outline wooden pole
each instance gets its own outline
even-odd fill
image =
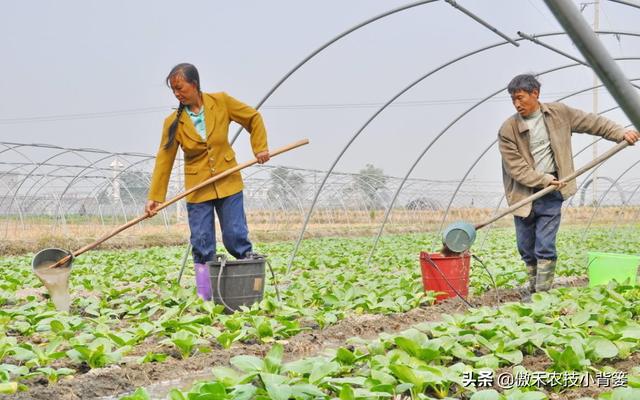
[[[94,242],[87,245],[75,251],[47,268],[55,268],[63,265],[72,258],[74,258],[83,253],[94,248],[108,239],[148,218],[155,216],[158,212],[190,194],[218,180],[257,163],[256,158],[238,165],[212,177],[206,180],[184,192],[161,204],[155,209],[153,213],[146,213],[106,234]],[[293,149],[300,147],[309,143],[309,139],[303,139],[277,149],[269,153],[270,157],[273,157]]]
[[[497,215],[483,222],[476,225],[474,229],[479,229],[490,224],[521,207],[557,189],[555,185],[550,185],[528,197],[519,201],[501,212]],[[623,140],[612,148],[591,161],[582,167],[576,170],[571,174],[559,181],[565,183],[575,179],[595,166],[603,162],[629,145],[629,143]]]

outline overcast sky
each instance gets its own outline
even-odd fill
[[[159,143],[163,118],[178,104],[163,81],[174,64],[190,61],[199,68],[204,92],[224,91],[251,105],[256,105],[280,78],[315,49],[356,24],[410,2],[393,0],[253,1],[87,1],[24,1],[4,2],[0,19],[0,52],[2,59],[0,110],[0,141],[55,144],[62,146],[98,148],[113,151],[155,153]],[[262,108],[272,149],[307,136],[313,144],[273,160],[275,164],[326,170],[350,138],[386,102],[416,80],[454,58],[504,40],[442,0],[409,9],[372,23],[335,43],[303,66],[272,95]],[[340,171],[357,171],[369,162],[392,175],[403,176],[434,137],[481,100],[504,87],[516,73],[542,72],[574,62],[525,40],[518,48],[508,43],[463,60],[428,77],[398,99],[395,105],[382,112],[363,132],[336,167]],[[474,109],[452,125],[421,161],[412,176],[436,179],[459,179],[475,159],[495,140],[499,125],[514,111],[505,91]],[[517,31],[535,34],[562,31],[541,0],[461,0],[457,2],[511,37],[518,38]],[[594,80],[588,68],[577,66],[542,75],[542,101],[550,101],[592,86]],[[600,29],[639,33],[640,10],[603,0],[600,9]],[[640,37],[607,35],[601,38],[614,57],[640,57]],[[499,154],[494,146],[472,172],[471,179],[500,180]],[[615,158],[604,171],[613,178],[640,158],[636,147]],[[579,53],[563,35],[540,39],[580,58]],[[572,106],[592,110],[592,96],[589,91],[566,100]],[[631,60],[619,62],[630,79],[640,79],[639,61]],[[235,144],[241,162],[250,156],[246,131]],[[616,106],[604,89],[599,95],[599,110]],[[617,110],[606,114],[621,123],[628,124],[626,117]],[[591,138],[575,137],[574,152],[590,142]],[[589,2],[582,13],[592,23],[593,5]],[[589,150],[575,162],[582,165],[592,156]],[[631,171],[625,178],[637,178],[640,173]]]

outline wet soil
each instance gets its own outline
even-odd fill
[[[134,353],[143,355],[145,351],[163,352],[171,355],[165,362],[138,364],[135,357],[126,357],[120,365],[90,370],[85,373],[78,372],[76,376],[61,380],[56,384],[50,385],[43,379],[35,379],[25,382],[29,386],[29,391],[16,393],[11,399],[73,400],[80,399],[115,398],[142,386],[150,388],[154,398],[164,398],[167,391],[172,387],[188,386],[194,379],[205,379],[211,377],[211,367],[229,365],[230,358],[241,354],[263,356],[271,348],[271,344],[256,344],[242,343],[234,344],[231,349],[224,349],[217,345],[212,345],[212,350],[207,353],[198,353],[185,360],[179,359],[179,355],[167,347],[154,343],[148,343]],[[383,332],[391,333],[401,331],[419,323],[440,320],[443,314],[464,313],[468,307],[458,298],[453,298],[431,306],[425,306],[401,314],[379,315],[356,315],[348,317],[334,325],[323,329],[311,329],[281,342],[285,347],[285,360],[296,359],[320,353],[328,348],[333,348],[343,345],[347,339],[355,337],[366,339],[373,339]],[[548,359],[543,355],[527,357],[523,363],[529,370],[544,371],[548,366]],[[497,306],[497,297],[495,291],[490,291],[481,296],[467,299],[475,306]],[[522,289],[502,289],[498,292],[501,302],[522,301]],[[583,278],[557,278],[555,286],[585,286],[587,281]],[[630,368],[640,361],[640,356],[634,356],[635,364],[628,360],[621,361],[619,368]],[[583,395],[591,395],[585,390]]]

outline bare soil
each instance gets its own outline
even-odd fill
[[[52,247],[75,250],[93,242],[97,238],[114,230],[127,221],[103,222],[94,217],[88,216],[65,222],[34,217],[23,222],[12,219],[0,218],[0,255],[20,255]],[[333,236],[353,237],[358,236],[371,236],[376,234],[385,214],[384,210],[363,211],[359,210],[331,209],[325,210],[319,209],[314,212],[305,233],[305,238]],[[144,248],[153,246],[186,245],[189,237],[187,224],[184,215],[179,221],[169,217],[166,226],[162,219],[146,220],[117,235],[100,245],[98,249]],[[300,211],[269,211],[247,210],[247,217],[253,240],[259,242],[297,240],[305,215]],[[563,224],[575,225],[598,224],[616,225],[637,223],[637,207],[602,207],[598,209],[586,207],[567,207],[563,212]],[[444,210],[416,210],[396,209],[391,213],[384,231],[389,234],[432,232],[440,230],[444,214]],[[463,220],[468,221],[483,221],[494,215],[495,208],[459,208],[450,210],[446,217],[447,221]],[[501,227],[512,226],[512,218],[506,216],[492,225]]]
[[[135,361],[137,357],[128,357],[119,365],[90,370],[81,367],[76,376],[62,380],[56,384],[50,385],[43,379],[35,379],[25,382],[30,387],[28,391],[11,396],[12,399],[73,400],[79,399],[114,398],[132,391],[141,386],[153,388],[154,398],[163,398],[168,390],[197,378],[203,379],[211,377],[210,371],[213,366],[229,365],[230,358],[241,354],[252,355],[263,357],[272,346],[268,344],[260,344],[240,343],[227,350],[213,344],[210,353],[198,353],[185,360],[180,359],[177,353],[156,343],[148,343],[142,348],[136,349],[136,354],[143,354],[147,351],[164,352],[172,355],[165,362],[139,364]],[[355,337],[366,339],[373,339],[383,332],[392,333],[401,331],[419,323],[440,320],[443,314],[465,313],[467,307],[459,298],[453,298],[434,305],[421,307],[402,314],[378,315],[353,315],[325,329],[315,329],[303,332],[282,342],[285,347],[285,359],[291,360],[318,354],[327,349],[344,345],[347,339]],[[497,305],[495,292],[491,291],[480,296],[467,299],[476,307]],[[502,289],[498,291],[502,302],[522,301],[521,289]],[[545,371],[547,360],[542,357],[527,357],[523,364],[532,370]],[[587,280],[583,278],[558,278],[555,286],[584,286]],[[621,367],[629,368],[634,364],[627,359]]]

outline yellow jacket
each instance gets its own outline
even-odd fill
[[[206,142],[199,135],[186,111],[182,112],[177,128],[174,142],[169,148],[165,149],[168,138],[169,127],[175,119],[177,112],[175,111],[165,119],[164,123],[161,143],[157,154],[149,191],[148,199],[163,203],[166,199],[167,188],[178,147],[179,145],[184,153],[184,165],[185,189],[187,190],[213,176],[237,165],[235,154],[228,141],[228,128],[231,121],[237,122],[249,132],[252,149],[255,154],[268,150],[266,130],[261,115],[253,108],[224,93],[202,93],[207,138]],[[229,196],[239,192],[244,188],[240,172],[236,172],[200,189],[186,197],[187,202],[196,203]]]

